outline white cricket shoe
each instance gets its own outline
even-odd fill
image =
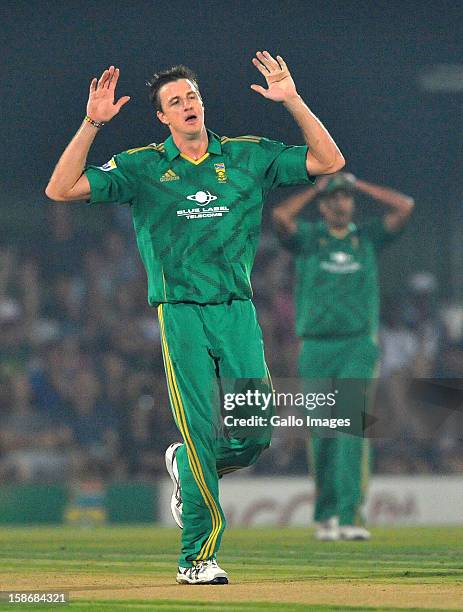
[[[344,540],[355,541],[365,541],[371,539],[371,533],[365,528],[360,526],[346,525],[348,526],[344,526],[339,527],[340,535],[340,539]]]
[[[325,521],[318,523],[314,536],[315,539],[319,541],[336,541],[340,539],[340,531],[338,517],[335,516],[330,518]]]
[[[201,561],[191,568],[178,567],[176,582],[180,584],[200,584],[207,585],[228,584],[228,576],[226,572],[219,567],[215,559],[209,559],[211,560]]]
[[[174,486],[171,501],[171,509],[172,515],[177,525],[181,528],[183,528],[182,514],[183,506],[181,494],[180,483],[176,454],[178,450],[182,445],[181,443],[172,443],[167,449],[165,453],[165,459],[166,467]]]

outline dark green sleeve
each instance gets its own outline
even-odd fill
[[[392,243],[403,234],[403,229],[395,231],[391,231],[386,228],[384,224],[384,218],[380,217],[361,225],[359,229],[362,235],[368,238],[372,243],[376,251],[379,252]]]
[[[265,173],[265,187],[267,191],[279,187],[304,184],[314,184],[315,178],[310,176],[307,171],[306,163],[308,146],[289,146],[279,142],[262,138],[260,143],[261,149],[267,160],[267,165]]]
[[[135,198],[137,191],[137,182],[133,166],[130,162],[127,154],[121,153],[111,158],[107,163],[100,167],[94,166],[88,166],[84,172],[88,179],[90,184],[91,193],[90,204],[105,203],[132,204]]]
[[[288,237],[278,236],[283,247],[285,248],[295,255],[308,254],[313,246],[314,237],[315,233],[314,229],[314,225],[315,224],[300,220],[297,224],[297,228],[296,232]]]

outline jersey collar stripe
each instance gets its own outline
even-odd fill
[[[205,159],[209,157],[209,152],[206,152],[202,157],[197,160],[195,160],[192,158],[183,153],[180,153],[180,156],[187,161],[195,165],[198,165],[202,163]]]
[[[217,135],[209,130],[206,130],[207,132],[209,142],[207,152],[212,154],[221,155],[222,151],[220,139]],[[181,154],[174,141],[172,136],[169,136],[162,144],[167,155],[168,160],[171,161],[175,158]]]

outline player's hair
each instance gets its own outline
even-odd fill
[[[149,88],[149,98],[156,111],[162,111],[162,108],[159,96],[159,92],[162,86],[168,83],[182,79],[187,79],[193,82],[199,93],[198,81],[195,73],[191,69],[184,65],[177,65],[165,70],[154,74],[150,81],[146,82]]]

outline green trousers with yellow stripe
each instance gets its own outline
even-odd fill
[[[270,443],[271,431],[267,428],[248,436],[241,432],[224,429],[221,407],[224,391],[230,392],[238,383],[239,391],[243,391],[243,381],[257,382],[267,392],[271,392],[271,383],[264,356],[262,336],[253,304],[248,300],[234,300],[228,303],[202,305],[187,303],[165,303],[158,307],[164,362],[172,411],[184,443],[177,453],[183,508],[182,544],[179,565],[183,567],[191,567],[197,562],[215,557],[220,545],[226,522],[219,500],[219,479],[222,475],[253,464]]]
[[[314,514],[314,521],[321,522],[335,516],[339,518],[340,525],[352,525],[361,523],[359,510],[364,498],[369,471],[370,449],[368,442],[362,434],[361,425],[354,428],[352,433],[343,433],[331,430],[312,429],[308,445],[316,487],[316,498]],[[350,402],[347,411],[352,423],[360,423],[371,399],[374,388],[373,382],[378,356],[378,347],[371,337],[367,335],[323,338],[303,338],[299,360],[299,374],[307,388],[317,385],[317,380],[330,378],[339,387]]]

